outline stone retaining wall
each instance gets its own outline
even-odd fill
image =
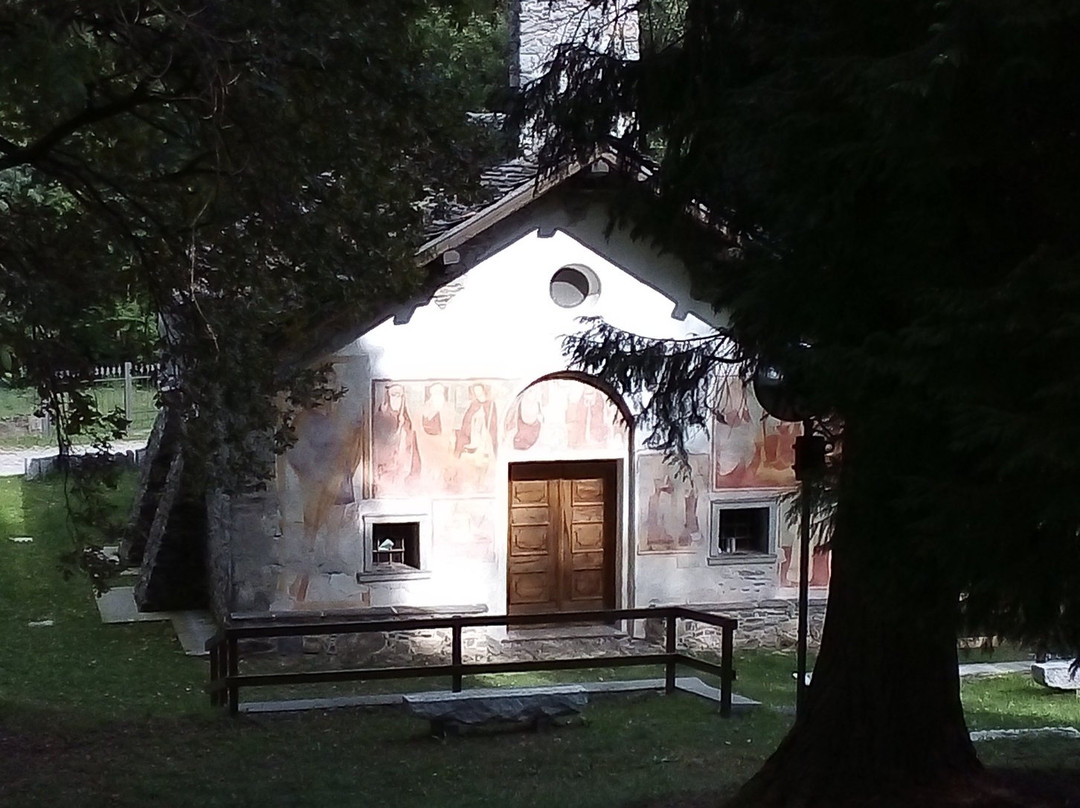
[[[775,599],[746,603],[711,604],[690,606],[698,610],[734,618],[739,622],[733,640],[736,648],[754,649],[758,648],[775,649],[789,648],[796,646],[798,620],[797,601]],[[677,643],[679,647],[694,650],[720,650],[722,629],[692,620],[678,620]],[[814,599],[809,602],[809,621],[808,644],[812,647],[819,645],[825,614],[826,599]],[[664,642],[664,619],[645,620],[645,637],[660,643]]]
[[[244,656],[259,651],[275,653],[284,667],[306,667],[310,664],[320,668],[385,667],[449,664],[452,656],[451,629],[443,628],[362,634],[311,635],[249,645]],[[573,637],[529,636],[528,632],[506,634],[493,627],[464,628],[462,635],[462,656],[465,663],[547,660],[659,653],[665,648],[664,619],[647,619],[638,624],[637,638],[617,631]],[[735,648],[792,648],[797,642],[797,602],[784,600],[769,600],[752,603],[714,604],[694,606],[700,610],[736,618],[740,623],[735,635]],[[720,653],[721,629],[691,620],[678,620],[677,643],[679,649]],[[819,644],[825,611],[824,598],[810,601],[809,644],[813,647]]]

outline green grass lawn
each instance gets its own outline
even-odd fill
[[[737,652],[737,692],[765,702],[764,708],[723,721],[714,704],[686,694],[614,696],[592,700],[585,724],[542,733],[485,733],[443,740],[430,738],[426,723],[387,708],[231,719],[212,708],[202,690],[207,678],[207,662],[185,656],[168,623],[101,625],[87,583],[61,578],[55,560],[68,542],[58,482],[34,483],[0,478],[0,805],[10,808],[48,805],[87,806],[372,806],[548,806],[562,808],[656,805],[673,798],[699,796],[703,804],[715,804],[755,771],[789,727],[794,699],[793,654],[773,652]],[[1064,725],[1080,726],[1080,701],[1032,686],[1028,677],[1012,676],[965,683],[963,697],[972,728]],[[988,763],[1077,772],[1080,740],[1045,738],[979,743],[980,752]],[[9,542],[11,536],[33,536],[30,545]],[[487,679],[481,684],[518,683],[520,679]],[[597,676],[622,676],[624,672],[598,671]],[[52,626],[29,626],[49,619]],[[131,492],[118,492],[119,504]]]

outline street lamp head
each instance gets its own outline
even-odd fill
[[[813,415],[802,388],[780,364],[761,360],[758,364],[752,378],[753,391],[758,401],[768,414],[781,421],[798,422],[805,421]]]

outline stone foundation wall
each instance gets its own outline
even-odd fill
[[[277,651],[280,655],[317,657],[321,667],[396,667],[449,664],[452,658],[451,629],[439,629],[384,632],[367,634],[315,635],[278,639],[276,644],[251,645],[246,651]],[[663,646],[649,639],[636,639],[624,634],[534,639],[515,637],[500,637],[482,628],[465,628],[462,634],[462,658],[465,663],[479,663],[617,656],[660,652]]]
[[[756,648],[779,649],[794,647],[797,642],[798,610],[797,600],[768,600],[759,602],[712,605],[695,607],[702,610],[735,618],[739,622],[734,637],[735,648]],[[678,636],[680,644],[690,649],[705,648],[719,648],[721,629],[694,621],[680,621]],[[815,648],[820,642],[824,620],[826,603],[825,599],[812,599],[808,605],[809,622],[808,644]]]
[[[796,646],[798,620],[797,601],[776,599],[746,603],[696,605],[689,607],[707,612],[735,618],[739,622],[734,637],[735,648],[754,649],[758,648],[775,649],[790,648]],[[677,647],[692,650],[721,650],[721,628],[690,620],[678,620]],[[825,613],[826,599],[814,599],[809,602],[809,622],[808,645],[815,648],[820,642]],[[645,635],[648,640],[664,644],[664,619],[645,620]]]
[[[451,628],[359,634],[317,635],[281,638],[271,642],[249,643],[243,653],[258,667],[259,652],[274,654],[279,661],[275,667],[328,669],[370,667],[398,667],[449,664],[452,657]],[[665,648],[664,619],[644,620],[644,637],[639,623],[636,637],[611,629],[586,630],[586,636],[562,636],[546,632],[513,632],[508,635],[493,627],[464,628],[462,635],[462,656],[465,663],[548,660],[659,653]],[[797,602],[785,600],[765,600],[754,603],[714,604],[694,607],[700,610],[736,618],[740,623],[735,635],[735,648],[791,648],[797,643]],[[681,649],[719,654],[721,647],[721,629],[691,620],[678,620],[677,645]],[[819,644],[825,611],[825,599],[815,599],[809,603],[810,623],[809,642],[812,648]]]

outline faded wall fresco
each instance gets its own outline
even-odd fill
[[[496,490],[496,456],[499,443],[499,402],[508,399],[509,382],[497,380],[442,380],[408,381],[375,380],[372,384],[372,445],[370,498],[491,494]]]
[[[571,379],[551,379],[528,386],[512,403],[504,424],[507,445],[514,451],[553,454],[566,450],[574,452],[589,450],[618,451],[626,448],[628,429],[622,414],[608,396],[591,385]]]
[[[436,528],[434,551],[437,560],[452,564],[468,561],[479,561],[491,563],[495,562],[495,521],[496,501],[492,498],[435,499],[432,503],[432,520]]]
[[[782,541],[780,548],[780,560],[779,587],[797,587],[799,583],[800,549],[798,538],[798,530],[796,529]],[[819,540],[811,539],[811,555],[809,561],[810,587],[828,587],[831,571],[831,552]]]
[[[367,433],[356,396],[347,395],[341,399],[299,412],[294,421],[295,443],[278,461],[278,490],[283,534],[291,539],[299,531],[303,545],[292,549],[309,553],[318,546],[323,554],[328,550],[326,538],[332,538],[335,545],[340,534],[354,522],[355,505],[360,497],[359,477]],[[334,358],[330,383],[347,385],[360,374],[352,359]],[[346,514],[352,505],[353,517]]]
[[[706,541],[709,523],[708,479],[710,460],[708,455],[689,455],[689,475],[664,461],[663,456],[658,454],[643,454],[638,456],[637,463],[638,552],[645,553],[693,552],[699,550]]]
[[[732,377],[725,381],[721,397],[721,408],[713,422],[712,437],[713,470],[712,485],[715,490],[793,486],[794,440],[802,428],[797,424],[782,422],[767,415],[750,391],[739,379]]]

